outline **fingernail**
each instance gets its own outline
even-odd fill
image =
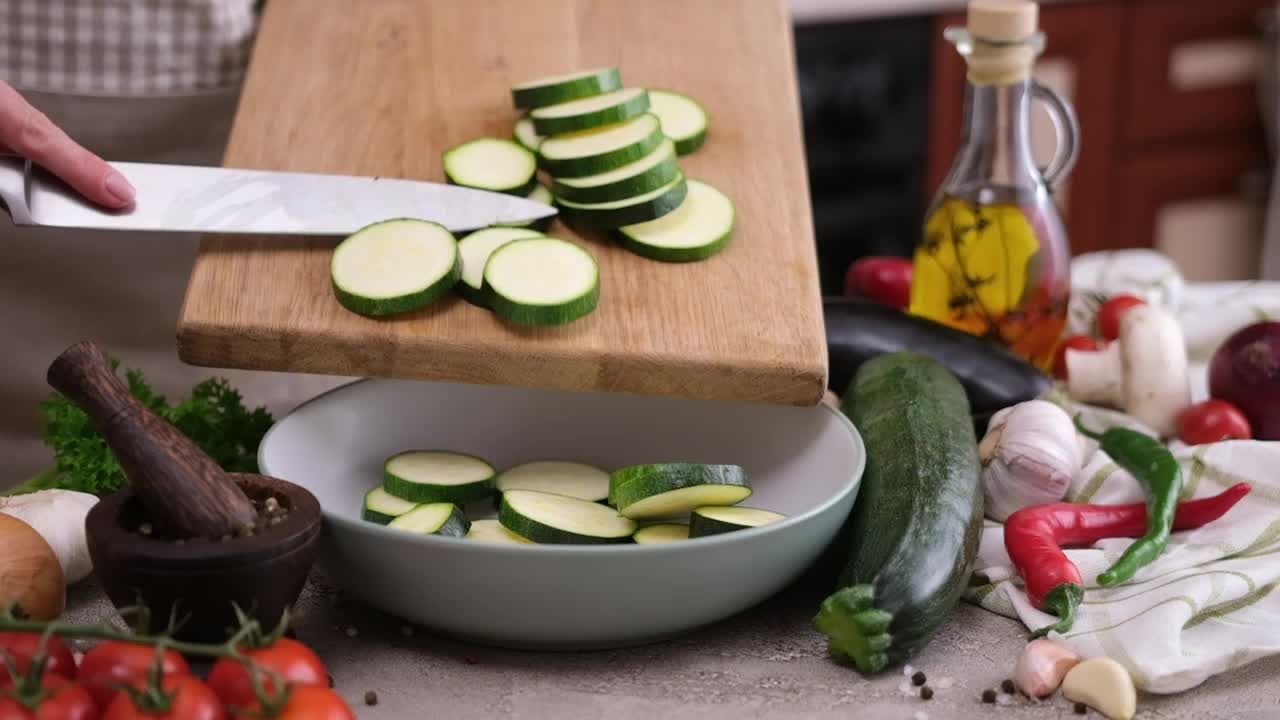
[[[114,170],[107,175],[105,182],[105,189],[116,199],[122,203],[128,203],[133,201],[135,196],[135,188],[118,172]]]

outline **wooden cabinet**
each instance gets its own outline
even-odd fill
[[[1258,273],[1264,193],[1250,192],[1269,169],[1270,160],[1261,127],[1257,73],[1262,52],[1259,16],[1274,0],[1098,0],[1041,6],[1041,23],[1049,42],[1037,68],[1037,78],[1067,97],[1075,106],[1081,129],[1081,154],[1077,166],[1057,195],[1075,253],[1131,247],[1155,247],[1172,256],[1191,280],[1243,279]],[[965,62],[942,37],[943,28],[964,23],[963,13],[936,17],[928,188],[931,195],[941,182],[959,145]],[[1053,128],[1038,110],[1031,132],[1037,158],[1043,163],[1053,154]]]

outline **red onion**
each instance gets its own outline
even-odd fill
[[[1280,440],[1280,321],[1255,323],[1234,333],[1214,352],[1209,368],[1209,391],[1211,396],[1234,404],[1244,413],[1253,428],[1255,438],[1261,440]]]

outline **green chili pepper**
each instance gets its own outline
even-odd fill
[[[1097,578],[1099,585],[1106,587],[1120,584],[1130,579],[1139,569],[1155,560],[1165,549],[1172,527],[1177,505],[1183,486],[1182,471],[1173,455],[1163,443],[1149,435],[1125,428],[1111,428],[1100,434],[1088,430],[1080,423],[1080,415],[1075,416],[1075,425],[1082,434],[1099,442],[1103,451],[1122,468],[1126,470],[1142,484],[1146,495],[1147,517],[1146,534],[1131,544],[1117,561]]]

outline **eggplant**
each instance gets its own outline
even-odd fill
[[[990,341],[892,307],[859,298],[829,297],[823,299],[829,364],[828,388],[838,394],[844,394],[862,364],[873,357],[902,350],[911,350],[931,357],[949,369],[964,386],[979,433],[983,432],[991,415],[1004,408],[1045,395],[1053,387],[1051,378],[1007,349]]]

